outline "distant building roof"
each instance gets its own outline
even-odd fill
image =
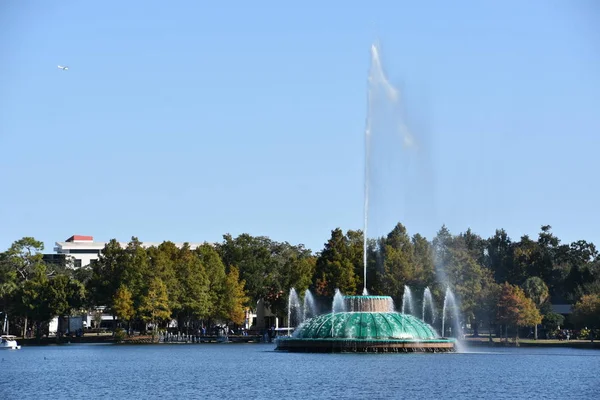
[[[68,252],[70,250],[85,250],[98,251],[103,249],[108,242],[93,241],[93,236],[85,236],[75,235],[63,242],[56,242],[56,247],[53,249],[58,253]],[[153,246],[157,247],[163,242],[141,242],[141,247],[148,248]],[[193,250],[205,243],[194,243],[188,242],[189,247]],[[129,242],[119,242],[119,244],[122,248],[126,248]],[[185,242],[174,243],[177,248],[182,248]],[[79,238],[87,238],[85,239],[77,239]]]
[[[568,314],[572,314],[573,310],[573,306],[570,304],[553,304],[552,307],[552,311],[556,313],[566,315]]]
[[[67,239],[66,238],[66,242],[74,242],[81,241],[92,242],[93,240],[93,236],[79,235],[74,235]]]

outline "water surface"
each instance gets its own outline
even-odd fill
[[[558,348],[505,348],[461,354],[308,354],[275,352],[273,344],[204,344],[143,346],[109,345],[74,345],[35,347],[24,347],[20,351],[1,351],[0,399],[62,398],[175,398],[264,399],[321,399],[480,398],[503,399],[526,398],[550,399],[561,398],[597,399],[600,392],[600,351]]]

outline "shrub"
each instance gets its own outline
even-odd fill
[[[115,340],[117,343],[121,343],[124,339],[126,335],[126,333],[123,329],[119,328],[115,330],[114,336]]]
[[[578,339],[582,340],[586,340],[589,339],[591,330],[587,328],[584,328],[580,330],[578,337]]]

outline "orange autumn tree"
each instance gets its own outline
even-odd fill
[[[497,318],[498,322],[506,326],[514,326],[516,329],[516,335],[515,339],[518,343],[518,327],[533,326],[541,323],[542,317],[534,302],[526,296],[523,290],[519,287],[505,283],[502,286],[498,306]]]

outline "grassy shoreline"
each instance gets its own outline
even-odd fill
[[[591,342],[590,340],[572,340],[540,339],[536,340],[532,339],[518,339],[518,347],[556,347],[569,348],[592,349],[600,349],[600,341]],[[498,338],[494,338],[491,343],[487,337],[481,337],[479,338],[467,338],[463,341],[467,346],[480,347],[517,347],[514,338],[509,338],[508,343]]]

